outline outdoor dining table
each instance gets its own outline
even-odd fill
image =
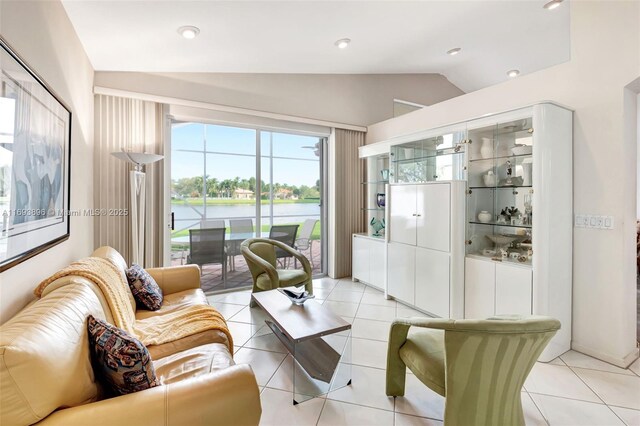
[[[274,232],[267,231],[259,232],[229,233],[225,235],[225,243],[239,244],[244,241],[251,238],[256,238],[283,237],[287,235],[285,232],[274,231]],[[190,240],[189,234],[184,236],[171,238],[171,244],[179,245],[182,252],[181,259],[184,259],[184,250],[189,248]],[[231,270],[235,270],[235,265],[233,265]]]
[[[225,242],[241,242],[248,239],[253,238],[270,238],[270,231],[264,231],[259,233],[260,235],[256,232],[234,233],[230,233],[226,234],[225,238]],[[184,235],[186,236],[175,237],[171,239],[171,242],[177,244],[189,244],[189,235]],[[286,236],[286,233],[277,231],[272,233],[271,237],[281,237]]]

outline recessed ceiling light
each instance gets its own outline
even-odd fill
[[[446,52],[447,54],[453,56],[459,54],[462,49],[458,47],[456,48],[451,49]]]
[[[552,10],[560,6],[563,0],[551,0],[543,6],[544,8],[548,10]]]
[[[516,69],[514,69],[507,72],[507,75],[511,78],[517,77],[520,73],[520,71]]]
[[[334,43],[337,47],[341,49],[345,49],[349,44],[352,41],[348,38],[344,38],[339,40],[338,40]]]
[[[200,29],[194,26],[183,26],[179,28],[178,29],[178,33],[183,37],[187,39],[193,39],[199,34],[200,30]]]

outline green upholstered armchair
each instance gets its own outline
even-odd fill
[[[388,396],[404,396],[407,366],[422,383],[445,398],[444,425],[525,425],[521,402],[521,390],[525,380],[540,354],[560,327],[559,320],[547,317],[498,316],[483,320],[462,320],[423,318],[398,319],[391,325],[388,349],[386,391]]]
[[[272,239],[253,238],[244,241],[241,245],[241,252],[247,262],[253,278],[253,293],[284,287],[305,285],[306,292],[313,293],[312,280],[312,270],[308,259],[299,252],[286,244]],[[288,253],[301,263],[303,269],[277,269],[276,254],[276,247]],[[251,307],[255,306],[255,302],[251,300]]]

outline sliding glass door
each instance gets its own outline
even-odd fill
[[[322,256],[322,166],[322,152],[325,141],[323,137],[268,131],[255,128],[246,128],[187,122],[176,122],[172,125],[171,148],[171,198],[172,228],[170,246],[172,264],[197,263],[190,255],[195,248],[189,237],[189,229],[226,228],[227,269],[223,275],[223,264],[214,262],[202,264],[202,287],[208,292],[251,285],[251,276],[239,250],[240,241],[247,236],[247,225],[253,230],[253,235],[268,237],[272,226],[298,224],[296,247],[311,260],[315,276],[326,272]]]

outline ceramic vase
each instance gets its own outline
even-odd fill
[[[493,146],[492,139],[490,138],[483,137],[481,146],[480,150],[480,154],[481,158],[485,159],[494,157],[493,156]]]
[[[522,178],[523,176],[523,181],[522,185],[525,186],[531,186],[532,184],[532,163],[528,162],[523,162],[522,165],[523,173]]]
[[[488,171],[487,174],[483,175],[483,182],[485,186],[490,187],[495,186],[496,184],[496,175],[492,172],[494,171]]]
[[[478,220],[483,223],[487,223],[491,221],[492,217],[492,215],[487,211],[482,210],[478,215]]]

